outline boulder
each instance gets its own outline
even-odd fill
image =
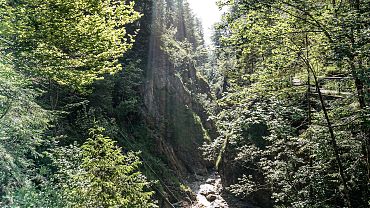
[[[207,184],[202,184],[200,187],[199,194],[206,196],[210,195],[211,194],[215,194],[216,192],[215,187],[213,185]]]
[[[210,194],[206,196],[207,200],[211,202],[215,201],[217,198],[217,196],[213,194]]]
[[[206,183],[209,184],[215,184],[216,180],[211,178],[210,178],[206,180]]]

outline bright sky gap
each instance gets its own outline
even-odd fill
[[[213,25],[218,22],[220,21],[222,13],[219,9],[216,4],[217,0],[188,0],[189,3],[191,8],[196,16],[201,20],[203,27],[205,39],[206,44],[209,45],[211,44],[211,38],[213,30]]]

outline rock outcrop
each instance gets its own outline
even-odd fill
[[[181,40],[187,38],[191,33],[192,28],[186,28],[184,17],[183,4],[182,0],[159,0],[153,2],[153,12],[152,29],[150,37],[149,53],[147,70],[145,72],[145,81],[143,89],[145,108],[149,123],[157,129],[158,133],[156,137],[158,151],[167,157],[169,165],[176,171],[178,175],[185,175],[189,173],[204,174],[208,171],[206,170],[207,164],[202,158],[199,148],[204,142],[204,129],[207,124],[207,115],[201,105],[194,99],[192,91],[196,88],[201,91],[209,92],[209,88],[207,84],[197,77],[194,68],[188,68],[189,73],[185,73],[187,77],[182,77],[181,68],[177,68],[170,60],[168,55],[162,49],[163,43],[161,38],[167,28],[177,28],[176,39]]]

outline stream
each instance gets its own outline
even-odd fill
[[[195,176],[195,180],[193,180],[187,184],[188,186],[195,195],[191,201],[189,196],[188,201],[183,201],[172,205],[172,207],[181,208],[259,208],[254,206],[249,203],[241,201],[230,196],[223,191],[222,182],[220,176],[215,172],[213,172],[208,175],[204,176],[198,176],[200,175]]]
[[[189,207],[194,208],[229,208],[229,207],[228,203],[224,200],[221,194],[223,189],[220,176],[215,173],[213,173],[205,177],[199,177],[197,178],[198,180],[190,184],[189,186],[193,191],[196,195],[196,202]]]

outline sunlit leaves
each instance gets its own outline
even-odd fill
[[[151,201],[152,192],[144,191],[149,184],[145,177],[137,170],[140,164],[138,156],[131,152],[123,154],[122,149],[116,146],[115,142],[101,134],[101,129],[92,129],[91,134],[92,138],[88,139],[81,148],[80,154],[82,161],[77,168],[71,170],[77,171],[75,175],[70,175],[71,178],[65,190],[68,197],[72,203],[71,207],[140,207],[144,208],[151,207],[157,207]]]
[[[140,14],[133,9],[134,3],[132,2],[104,0],[90,1],[70,1],[50,0],[46,1],[34,0],[29,0],[22,3],[11,4],[8,8],[10,14],[17,17],[14,26],[14,34],[9,34],[13,44],[8,46],[13,53],[17,58],[17,67],[26,72],[46,78],[50,78],[61,84],[70,86],[74,89],[81,91],[95,80],[102,78],[102,75],[108,73],[114,73],[121,69],[118,59],[131,47],[134,40],[134,34],[127,34],[125,27],[128,24],[132,23],[140,17]]]
[[[345,206],[343,196],[337,196],[345,189],[340,179],[336,161],[342,160],[345,167],[344,174],[348,176],[351,191],[350,195],[352,203],[362,208],[367,203],[368,179],[365,174],[367,154],[360,151],[367,148],[368,144],[366,124],[368,119],[362,112],[367,104],[368,93],[362,93],[365,98],[361,102],[361,89],[367,89],[369,80],[367,75],[368,61],[366,46],[363,41],[368,37],[363,33],[368,30],[369,20],[364,18],[368,13],[368,2],[306,1],[289,0],[285,1],[263,1],[247,0],[245,1],[220,1],[220,5],[228,6],[229,10],[224,16],[223,21],[217,29],[220,36],[217,40],[219,45],[217,52],[236,62],[236,66],[217,65],[224,76],[227,90],[219,101],[221,109],[216,118],[220,133],[220,137],[206,149],[214,157],[212,150],[219,152],[224,141],[228,144],[226,149],[224,169],[231,168],[232,176],[240,181],[230,186],[230,190],[236,195],[254,200],[256,196],[271,194],[270,198],[276,207],[320,207]],[[317,90],[307,84],[313,85],[312,76],[313,71],[319,77],[318,82],[324,93],[325,106],[329,109],[329,119],[333,122],[334,132],[339,148],[339,159],[334,157],[334,150],[322,110],[322,105],[318,105]],[[268,133],[262,137],[253,133],[264,131],[255,127],[260,124],[267,126]],[[348,96],[332,96],[338,93],[338,88],[345,91]],[[299,85],[294,84],[294,79],[300,79]],[[309,67],[313,68],[308,75]]]

